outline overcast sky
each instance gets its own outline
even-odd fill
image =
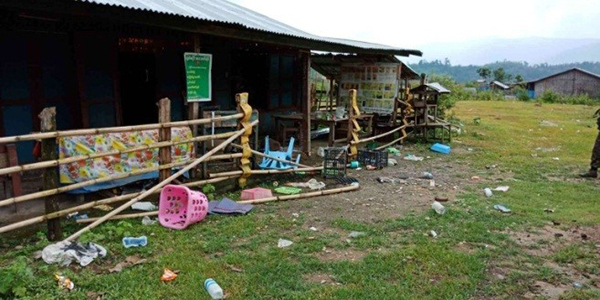
[[[424,45],[443,42],[469,42],[487,38],[512,38],[535,37],[570,38],[600,38],[600,0],[506,0],[502,1],[468,0],[413,0],[370,0],[366,1],[332,0],[229,0],[305,31],[318,35],[354,39],[407,48],[417,48]]]

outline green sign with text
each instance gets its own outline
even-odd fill
[[[212,54],[192,53],[184,53],[184,58],[186,75],[187,93],[187,102],[200,102],[211,101],[211,78],[212,58]]]

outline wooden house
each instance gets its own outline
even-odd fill
[[[579,68],[573,68],[555,74],[532,81],[527,83],[527,89],[531,98],[535,98],[542,95],[546,91],[551,91],[565,95],[580,95],[584,94],[594,98],[600,98],[600,75],[589,72]]]
[[[235,108],[234,94],[238,92],[250,92],[250,105],[261,112],[261,128],[269,130],[270,113],[293,110],[307,114],[310,108],[308,79],[311,66],[311,50],[372,55],[421,55],[420,51],[362,42],[322,37],[307,33],[225,0],[166,1],[158,0],[135,1],[127,0],[42,0],[36,1],[4,0],[0,5],[0,136],[20,135],[39,130],[38,114],[44,107],[53,106],[57,108],[58,129],[88,128],[155,123],[158,117],[156,102],[165,96],[172,100],[171,120],[182,120],[197,116],[199,107],[216,105],[223,109]],[[209,100],[198,105],[187,102],[184,54],[195,52],[212,54],[212,94]],[[18,144],[20,162],[32,161],[33,142]],[[310,142],[307,132],[311,129],[308,116],[301,127],[304,134],[303,151],[310,151]]]

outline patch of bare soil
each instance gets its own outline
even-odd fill
[[[429,209],[436,196],[448,198],[450,202],[455,201],[457,195],[468,187],[481,182],[471,179],[473,173],[467,163],[453,160],[451,156],[442,155],[427,151],[417,152],[411,147],[405,147],[402,151],[402,156],[388,156],[397,160],[398,165],[386,167],[380,170],[369,171],[365,169],[359,170],[348,169],[347,176],[355,178],[359,180],[361,188],[357,191],[312,198],[289,201],[284,205],[278,205],[281,214],[288,214],[297,213],[302,214],[311,225],[318,227],[337,219],[345,219],[352,222],[365,223],[377,223],[392,218],[396,218],[411,212],[418,212]],[[412,153],[426,158],[420,162],[407,161],[402,159],[406,153]],[[321,158],[315,157],[303,162],[312,165],[319,165]],[[341,186],[334,180],[326,180],[327,189]],[[421,178],[424,172],[430,172],[435,176],[432,180]],[[376,178],[385,177],[390,178],[394,182],[379,183]],[[308,181],[311,177],[307,176],[301,180]],[[322,180],[321,176],[313,176],[318,180]]]
[[[336,285],[341,285],[340,283],[336,282],[334,277],[331,275],[324,273],[310,273],[312,274],[307,274],[303,276],[303,279],[308,282],[313,283],[319,284]]]
[[[509,233],[510,237],[520,245],[521,245],[528,254],[539,256],[546,256],[554,253],[558,250],[571,243],[580,242],[600,242],[600,226],[588,227],[576,227],[564,229],[559,226],[554,226],[549,225],[531,232],[513,232]]]

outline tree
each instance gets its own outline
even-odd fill
[[[480,67],[482,68],[477,69],[477,74],[478,72],[479,76],[485,80],[491,75],[491,70],[489,68],[485,67]]]
[[[503,68],[499,68],[493,71],[494,80],[502,82],[504,82],[506,78],[506,74],[504,69]]]
[[[513,77],[513,75],[511,74],[506,74],[505,79],[506,83],[510,83],[512,81]]]
[[[524,80],[524,78],[519,74],[520,75],[516,75],[515,78],[516,82],[519,83],[523,82]]]

